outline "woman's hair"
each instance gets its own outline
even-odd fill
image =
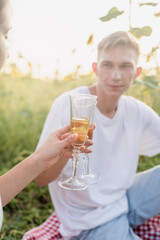
[[[139,46],[136,40],[133,35],[128,32],[120,31],[113,33],[103,39],[102,40],[98,45],[98,59],[99,61],[99,57],[102,51],[104,51],[108,49],[111,49],[117,46],[122,46],[126,48],[130,48],[134,50],[136,54],[138,61],[139,53]]]
[[[4,6],[7,1],[5,0],[0,0],[0,13],[1,11],[2,10]]]

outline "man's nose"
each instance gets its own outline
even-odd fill
[[[112,79],[115,80],[120,80],[121,78],[121,72],[118,68],[114,68],[116,69],[113,69],[112,74]]]

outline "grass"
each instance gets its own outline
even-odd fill
[[[1,175],[28,156],[32,152],[34,151],[41,133],[46,116],[52,103],[57,96],[66,91],[81,85],[90,85],[95,82],[94,76],[84,76],[74,79],[71,77],[63,81],[55,81],[51,83],[40,80],[33,79],[29,76],[14,78],[12,75],[2,74],[0,82],[0,151],[0,175]],[[0,239],[7,240],[16,240],[21,239],[24,233],[28,230],[40,224],[45,221],[53,211],[53,206],[51,202],[47,187],[39,188],[33,181],[15,198],[6,206],[4,208],[4,220]],[[160,92],[160,88],[152,89],[148,89],[140,85],[133,85],[128,94],[135,96],[150,105],[160,114],[160,104],[159,100]],[[150,158],[151,159],[141,156],[138,168],[138,171],[142,171],[152,167],[160,163],[160,155]]]

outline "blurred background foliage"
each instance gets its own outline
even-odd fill
[[[51,105],[55,98],[65,91],[72,89],[81,85],[85,85],[89,86],[95,83],[96,79],[92,71],[85,75],[80,75],[80,64],[76,67],[75,71],[69,74],[60,80],[58,79],[59,69],[57,69],[53,79],[47,79],[43,80],[33,78],[33,67],[31,62],[27,62],[29,70],[27,76],[23,74],[15,62],[6,67],[9,68],[9,74],[2,72],[0,79],[0,167],[0,176],[16,164],[20,162],[35,150],[38,141],[47,115]],[[9,240],[14,240],[21,239],[24,233],[28,230],[40,224],[45,221],[53,211],[53,207],[49,196],[47,187],[40,188],[33,182],[28,186],[14,199],[4,208],[4,221],[0,239]],[[126,94],[131,95],[145,102],[150,106],[160,115],[160,68],[158,58],[159,45],[153,46],[150,52],[144,56],[147,65],[151,60],[155,63],[153,67],[143,69],[141,76],[134,82],[132,86]],[[151,26],[144,26],[140,28],[132,26],[134,16],[132,16],[132,1],[129,0],[128,21],[128,30],[134,34],[138,39],[152,35],[152,30]],[[140,156],[138,171],[142,171],[150,168],[160,163],[160,155],[151,158]],[[99,19],[103,22],[111,21],[118,18],[125,12],[115,6],[104,16]],[[157,3],[152,2],[138,3],[140,8],[147,6],[151,8],[155,8],[155,13],[153,17],[160,18],[160,11],[157,7]],[[94,39],[94,35],[92,32],[85,43],[92,46]],[[75,54],[76,49],[73,49],[72,54]],[[19,58],[24,58],[19,53]]]
[[[55,79],[54,81],[50,82],[31,78],[31,76],[19,76],[14,77],[10,74],[2,74],[0,82],[0,133],[0,174],[2,174],[21,161],[34,151],[41,133],[44,122],[50,107],[56,97],[63,92],[82,85],[86,85],[88,86],[96,82],[95,76],[90,74],[76,78],[74,78],[74,72],[70,79],[60,81]],[[0,239],[16,240],[21,238],[26,231],[40,224],[47,219],[53,210],[47,187],[40,188],[33,182],[27,187],[14,199],[4,208],[4,221]],[[153,87],[148,87],[148,85],[135,83],[126,94],[134,96],[150,105],[160,115],[160,88],[159,84]],[[156,156],[152,158],[141,156],[138,171],[142,171],[160,163],[160,156]],[[141,81],[145,81],[142,75]],[[158,74],[156,78],[160,78]]]

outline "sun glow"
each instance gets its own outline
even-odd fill
[[[15,62],[25,74],[32,66],[32,73],[34,77],[46,78],[44,77],[52,78],[56,76],[60,78],[63,77],[72,72],[79,66],[79,72],[83,74],[90,72],[92,62],[96,60],[96,46],[101,39],[110,33],[119,30],[128,30],[129,26],[128,19],[128,13],[129,1],[127,0],[117,2],[116,0],[111,1],[101,0],[76,0],[33,0],[10,0],[13,7],[13,14],[12,29],[10,35],[11,44],[10,51],[10,62]],[[131,23],[137,27],[148,25],[154,29],[151,38],[143,37],[140,41],[140,45],[142,54],[148,53],[160,40],[160,36],[159,32],[160,26],[160,20],[153,17],[154,9],[147,7],[143,7],[143,15],[142,13],[142,9],[138,9],[134,0],[131,15]],[[105,15],[114,5],[121,10],[126,10],[124,14],[118,18],[105,23],[101,22],[99,18]],[[93,42],[89,45],[86,44],[90,34],[93,34]],[[146,63],[141,60],[140,63],[145,66]]]

